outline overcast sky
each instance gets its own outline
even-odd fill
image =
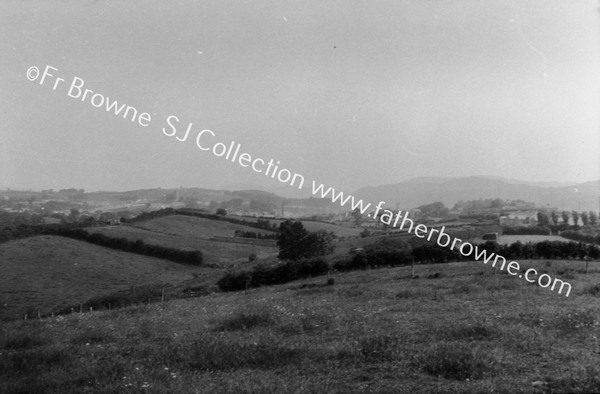
[[[365,185],[392,184],[418,176],[447,176],[494,175],[525,180],[582,182],[600,179],[600,74],[598,2],[581,0],[532,0],[286,1],[15,1],[0,2],[0,93],[0,187],[44,189],[76,187],[91,191],[183,186],[217,188],[233,184],[281,187],[279,182],[198,149],[194,140],[200,129],[211,129],[216,135],[213,142],[239,142],[250,156],[278,160],[289,170],[349,192]],[[152,115],[148,128],[66,95],[74,76],[83,79],[86,88]],[[28,67],[51,65],[65,82],[52,91],[54,77],[41,84],[27,80]],[[168,115],[177,115],[181,134],[191,121],[193,137],[182,143],[163,133]]]

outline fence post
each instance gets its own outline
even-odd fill
[[[39,310],[39,308],[37,312],[38,319],[41,319],[41,314]]]
[[[163,285],[161,293],[161,303],[163,303],[165,298],[165,288]]]

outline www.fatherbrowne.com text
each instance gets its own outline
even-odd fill
[[[495,268],[500,261],[500,271],[506,270],[510,275],[522,278],[531,283],[537,282],[538,286],[562,293],[565,288],[565,296],[568,297],[571,291],[571,284],[545,274],[537,276],[538,272],[532,267],[521,274],[520,265],[515,261],[507,262],[506,257],[488,251],[458,238],[452,237],[445,232],[445,227],[429,229],[425,224],[415,224],[408,216],[408,212],[399,211],[395,213],[384,208],[385,202],[381,201],[371,210],[372,205],[354,197],[318,183],[312,180],[312,195],[330,200],[334,203],[338,202],[344,208],[349,202],[349,208],[356,210],[391,227],[406,231],[441,246],[456,250],[465,257],[473,256],[474,259],[490,265]],[[301,189],[305,186],[305,177],[282,167],[279,160],[271,159],[267,160],[242,151],[242,144],[234,141],[222,142],[214,131],[207,129],[195,129],[190,121],[185,128],[179,128],[180,119],[175,115],[170,115],[164,118],[168,127],[160,128],[165,136],[174,138],[180,142],[185,142],[193,131],[197,133],[193,139],[201,152],[208,152],[268,177]],[[132,106],[121,103],[87,87],[83,79],[76,76],[72,78],[67,88],[66,79],[58,77],[55,73],[58,69],[48,64],[41,73],[38,67],[34,66],[29,67],[26,74],[28,80],[42,85],[46,82],[55,91],[62,86],[68,97],[83,102],[88,101],[94,108],[101,108],[108,112],[144,127],[150,126],[153,117],[147,112],[142,112]]]

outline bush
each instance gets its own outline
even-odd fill
[[[519,226],[519,227],[504,226],[501,232],[505,235],[550,235],[551,233],[550,228],[540,226],[524,227]]]
[[[252,271],[244,271],[237,273],[229,273],[222,277],[217,283],[220,289],[224,291],[233,291],[246,289],[248,287],[257,287],[265,285],[270,285],[286,283],[294,280],[326,274],[329,269],[328,265],[323,259],[317,258],[284,263],[271,267],[266,266],[262,264],[257,265]]]
[[[599,283],[586,288],[585,292],[594,296],[600,296],[600,283]]]
[[[231,272],[226,274],[218,280],[217,285],[221,290],[226,291],[232,291],[243,290],[250,286],[250,280],[253,274],[249,271],[245,271],[236,273]]]

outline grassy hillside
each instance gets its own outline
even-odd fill
[[[191,278],[193,273],[201,275],[215,271],[210,269],[183,265],[159,259],[118,251],[67,238],[50,236],[37,236],[21,240],[0,244],[0,319],[30,312],[37,314],[38,309],[42,314],[71,305],[81,303],[94,296],[108,294],[137,285],[160,283],[175,283]]]
[[[236,262],[247,261],[249,254],[253,253],[260,257],[265,257],[276,255],[279,250],[275,247],[257,245],[229,243],[208,240],[202,237],[197,237],[195,231],[202,233],[210,232],[210,228],[199,226],[194,223],[186,223],[182,220],[181,222],[173,225],[179,227],[179,235],[167,234],[146,229],[127,225],[88,228],[86,230],[92,233],[100,233],[114,237],[122,237],[131,240],[142,240],[146,243],[151,244],[182,249],[201,250],[204,256],[204,263],[230,264]],[[180,220],[179,218],[188,219],[185,217],[179,217],[171,220],[172,223]],[[221,223],[216,221],[209,221],[211,226],[214,223]],[[154,220],[169,219],[167,217]],[[227,225],[235,226],[234,224],[227,223]],[[248,229],[252,229],[249,227],[239,226]]]
[[[300,220],[308,231],[315,231],[322,230],[335,233],[338,237],[358,236],[363,229],[359,228],[348,227],[326,223],[314,221]],[[277,219],[268,219],[271,223],[279,225],[283,220]],[[259,219],[248,217],[240,217],[240,219],[256,222]]]
[[[325,286],[325,277],[239,293],[214,294],[200,298],[81,315],[77,314],[39,321],[13,322],[0,327],[0,391],[6,393],[29,392],[68,393],[82,392],[207,393],[383,393],[465,393],[600,392],[600,267],[597,262],[592,273],[585,275],[576,271],[573,262],[522,262],[555,275],[560,274],[574,285],[569,299],[508,275],[492,275],[490,269],[476,262],[416,267],[420,279],[410,279],[409,267],[355,272],[334,276],[335,286]]]
[[[136,223],[135,227],[141,228],[162,233],[194,238],[204,238],[208,239],[215,236],[233,237],[235,230],[259,232],[272,234],[272,231],[265,230],[236,224],[225,221],[214,220],[197,217],[178,215],[170,215],[142,222]]]

